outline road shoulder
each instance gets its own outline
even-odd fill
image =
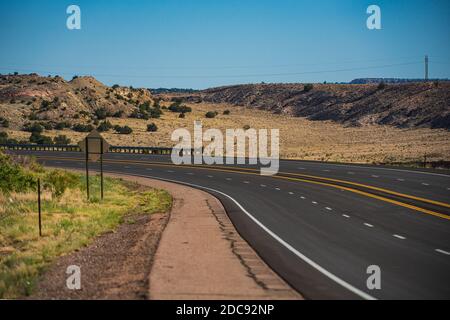
[[[240,236],[229,219],[224,208],[218,199],[203,191],[174,183],[144,178],[134,177],[130,179],[139,183],[168,191],[173,197],[173,206],[167,226],[163,234],[153,262],[149,280],[149,299],[164,299],[303,299],[300,295],[268,267],[252,248]]]

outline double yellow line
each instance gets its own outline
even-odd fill
[[[450,208],[450,204],[428,199],[405,194],[390,190],[369,185],[344,180],[287,172],[280,172],[276,175],[270,176],[271,178],[315,184],[344,190],[389,203],[441,218],[450,220],[450,216],[446,214],[430,210],[413,205],[374,194],[353,188],[336,184],[340,183],[352,186],[366,188],[372,190],[386,193],[395,196],[422,202],[443,207]],[[107,163],[121,163],[148,166],[156,166],[179,167],[213,171],[228,172],[253,175],[260,175],[260,171],[256,169],[237,167],[226,168],[212,165],[175,165],[170,163],[155,161],[150,162],[137,160],[115,160],[109,159],[103,161]],[[45,160],[53,160],[74,161],[74,160],[85,161],[81,158],[53,157],[38,156],[38,158]],[[317,179],[323,181],[315,181],[309,179]]]

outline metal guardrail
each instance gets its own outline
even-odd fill
[[[0,144],[0,150],[14,150],[37,151],[56,151],[77,152],[81,152],[80,146],[76,145],[51,145],[25,144]],[[172,148],[166,147],[149,147],[127,146],[110,146],[109,152],[114,153],[126,153],[145,154],[149,154],[170,155],[172,152]],[[191,149],[191,154],[193,154],[195,149]]]
[[[43,145],[33,144],[0,144],[0,150],[19,150],[40,151],[63,151],[80,152],[81,150],[78,145],[47,145],[41,144]]]

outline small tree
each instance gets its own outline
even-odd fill
[[[120,134],[130,134],[134,131],[128,126],[126,125],[122,127],[121,126],[117,126],[115,127],[115,131]]]
[[[312,90],[314,88],[313,84],[305,84],[304,87],[304,92],[308,92]]]
[[[377,90],[382,90],[386,88],[386,84],[384,82],[380,82],[377,87]]]
[[[108,115],[107,110],[104,108],[99,108],[95,110],[95,114],[98,120],[102,120],[106,119],[106,118]]]
[[[151,123],[147,125],[147,131],[150,132],[156,132],[158,129],[157,125],[155,123]]]
[[[215,111],[208,111],[205,115],[206,118],[215,118],[218,113]]]
[[[230,110],[224,110],[223,113],[223,115],[229,115],[230,114]]]
[[[54,136],[53,143],[57,145],[66,145],[70,144],[71,141],[72,140],[66,137],[68,136],[64,135],[59,135],[55,137]]]
[[[111,123],[108,121],[102,121],[97,128],[98,131],[100,132],[104,132],[108,131],[113,127]]]

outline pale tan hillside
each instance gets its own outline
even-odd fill
[[[187,105],[193,108],[193,113],[186,113],[186,119],[177,118],[179,114],[165,110],[160,119],[152,119],[146,120],[123,118],[107,118],[112,124],[127,125],[133,129],[133,133],[129,135],[120,135],[111,131],[103,133],[106,139],[114,145],[159,146],[170,146],[174,144],[170,139],[171,133],[175,129],[184,127],[192,131],[194,120],[202,120],[204,128],[217,128],[223,130],[230,128],[242,128],[246,125],[257,129],[262,128],[280,128],[280,139],[281,157],[286,158],[354,162],[403,162],[421,160],[426,153],[428,160],[450,160],[450,132],[446,130],[422,128],[418,129],[399,129],[391,126],[381,125],[366,125],[362,127],[348,127],[329,121],[311,121],[304,118],[277,114],[267,111],[246,107],[241,107],[224,104],[192,103]],[[82,138],[85,134],[66,129],[45,131],[44,135],[53,136],[64,134],[71,138],[73,143]],[[27,139],[30,133],[16,130],[8,130],[11,137],[22,139]],[[153,122],[158,126],[158,132],[146,132],[146,125]],[[215,119],[208,119],[204,117],[207,111],[216,111],[220,114]],[[223,110],[230,110],[231,115],[223,115]]]

